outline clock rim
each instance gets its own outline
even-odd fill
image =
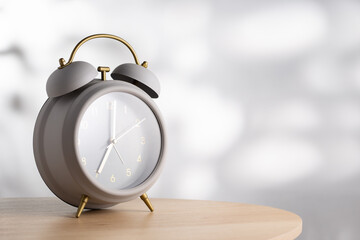
[[[117,203],[131,200],[145,193],[155,182],[158,178],[163,167],[166,144],[166,135],[163,118],[160,111],[154,101],[142,90],[131,84],[124,82],[120,82],[116,80],[109,81],[95,80],[97,83],[90,86],[80,93],[75,99],[72,105],[71,105],[65,118],[63,131],[64,135],[62,140],[63,144],[63,151],[66,164],[70,173],[79,186],[84,190],[84,194],[88,195],[90,199],[92,198],[111,203]],[[159,125],[161,140],[161,145],[160,152],[157,163],[151,173],[143,182],[136,186],[124,189],[114,190],[103,187],[90,177],[87,171],[81,167],[80,155],[76,144],[81,120],[85,112],[88,108],[95,100],[104,95],[113,92],[122,92],[130,94],[138,98],[146,104],[153,113]]]

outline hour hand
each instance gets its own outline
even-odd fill
[[[108,146],[104,156],[99,167],[96,172],[98,174],[100,174],[102,171],[108,158],[111,151],[114,145],[112,144]]]

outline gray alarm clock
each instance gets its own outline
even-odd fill
[[[159,97],[160,87],[159,82],[155,75],[147,68],[147,61],[140,65],[134,50],[125,40],[116,36],[107,34],[96,34],[85,38],[76,45],[67,63],[60,58],[60,67],[53,72],[47,82],[46,90],[49,97],[41,109],[36,121],[33,140],[33,145],[35,160],[40,174],[46,184],[55,195],[65,202],[79,208],[75,217],[79,217],[84,208],[95,209],[104,208],[140,197],[153,212],[153,208],[145,192],[154,184],[159,175],[164,162],[164,157],[166,142],[164,123],[158,108],[152,99]],[[81,61],[73,62],[75,53],[84,42],[95,38],[108,38],[117,40],[125,44],[133,55],[136,64],[128,63],[118,66],[111,74],[113,80],[107,81],[106,74],[110,69],[106,67],[97,67],[102,76],[101,80],[95,78],[98,73],[91,64]]]

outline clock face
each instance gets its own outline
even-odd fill
[[[135,187],[145,181],[156,167],[161,151],[161,135],[159,123],[153,112],[146,103],[133,95],[122,92],[113,92],[104,95],[98,98],[89,105],[82,117],[79,125],[76,146],[77,144],[78,159],[82,167],[89,177],[103,188],[114,190],[126,189]]]

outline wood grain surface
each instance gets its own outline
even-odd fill
[[[118,205],[108,209],[84,211],[79,219],[74,217],[76,209],[55,198],[15,198],[11,199],[0,199],[0,239],[107,239],[208,239],[281,240],[295,239],[302,232],[302,221],[300,217],[290,212],[269,207],[237,203],[190,200],[162,199],[150,199],[156,211],[151,213],[140,199]]]

